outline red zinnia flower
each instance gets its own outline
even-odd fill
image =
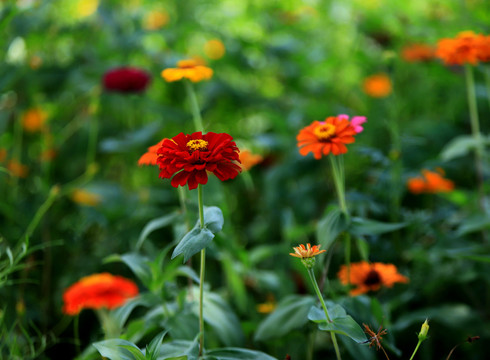
[[[356,130],[346,118],[340,116],[338,117],[329,117],[323,122],[316,121],[301,130],[297,136],[299,151],[301,155],[306,156],[308,153],[313,152],[315,159],[320,159],[323,155],[327,155],[331,152],[335,155],[343,154],[347,152],[347,148],[345,144],[353,143],[355,140]]]
[[[198,132],[188,135],[181,133],[171,139],[165,139],[157,152],[158,156],[157,163],[160,169],[160,177],[168,179],[172,178],[171,183],[173,187],[183,186],[187,184],[190,190],[197,188],[198,184],[206,184],[208,180],[207,171],[211,172],[218,177],[222,181],[235,178],[242,169],[236,162],[240,162],[239,157],[239,150],[230,134],[209,132],[205,134]]]
[[[111,91],[125,93],[135,93],[144,91],[150,82],[151,78],[145,71],[136,68],[128,67],[121,67],[108,71],[104,76],[103,81],[104,87],[107,91]]]
[[[134,282],[121,276],[114,276],[108,273],[100,273],[91,275],[83,278],[71,286],[64,292],[63,297],[64,305],[63,312],[69,315],[75,315],[84,309],[99,309],[104,308],[113,309],[123,305],[129,299],[139,294],[138,288]]]

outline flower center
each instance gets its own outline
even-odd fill
[[[377,285],[381,283],[381,278],[379,274],[376,270],[372,269],[367,275],[364,281],[364,284],[368,286],[370,286]]]
[[[336,128],[335,125],[328,123],[320,125],[313,130],[314,135],[321,141],[325,141],[332,137],[335,133]]]
[[[195,150],[203,151],[207,151],[208,142],[204,140],[200,139],[194,139],[196,140],[191,140],[187,142],[186,146],[189,151],[192,152],[197,151]]]

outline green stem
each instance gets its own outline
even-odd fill
[[[320,290],[316,281],[315,274],[314,276],[313,268],[309,268],[308,270],[308,274],[312,283],[318,298],[319,299],[325,314],[327,321],[327,322],[331,322],[333,320],[331,320],[324,300]],[[340,352],[336,338],[335,333],[330,331],[332,342],[333,343],[337,359],[337,360],[341,360]]]
[[[422,341],[419,340],[415,349],[414,348],[414,353],[413,351],[412,355],[409,360],[412,360],[413,359],[415,355],[418,350],[419,347],[422,342]]]
[[[89,135],[87,149],[87,153],[86,162],[87,169],[95,160],[97,144],[98,128],[97,119],[96,119],[92,116],[90,116],[89,123]]]
[[[486,87],[487,99],[490,107],[490,66],[485,66],[484,71],[485,79],[485,83]]]
[[[77,314],[74,318],[74,338],[76,349],[77,355],[80,355],[81,353],[81,346],[79,332],[79,314]]]
[[[204,291],[205,265],[205,249],[202,249],[201,252],[200,275],[199,292],[199,320],[200,336],[200,340],[199,357],[202,356],[204,347],[204,320],[203,313]],[[199,208],[200,228],[203,229],[204,227],[204,216],[202,196],[202,186],[200,183],[198,186],[198,200]]]
[[[484,149],[481,137],[476,97],[474,77],[471,65],[467,64],[465,66],[465,76],[467,91],[467,95],[470,117],[471,128],[473,137],[476,142],[475,155],[475,166],[477,178],[480,201],[480,207],[485,210],[485,205],[483,181],[483,168],[482,161]]]
[[[196,131],[200,131],[204,134],[204,129],[201,115],[200,110],[195,92],[190,81],[185,80],[184,82],[186,89],[187,94],[190,102],[192,115],[193,117],[194,124]]]
[[[345,234],[345,261],[347,268],[347,273],[348,285],[350,285],[350,277],[351,249],[351,240],[350,235],[347,231]]]
[[[343,159],[336,159],[342,155],[337,156],[329,156],[331,164],[333,174],[334,182],[336,189],[340,207],[342,211],[346,214],[348,214],[345,198],[344,176],[343,167],[340,163]]]
[[[38,225],[41,219],[51,206],[60,192],[60,187],[56,185],[51,188],[48,197],[42,205],[38,209],[22,237],[23,238],[29,238],[32,234]]]
[[[96,312],[98,316],[104,331],[105,339],[109,339],[116,338],[120,335],[120,330],[115,320],[106,308],[103,308],[96,310]]]

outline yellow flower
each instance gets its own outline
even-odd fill
[[[73,191],[71,195],[71,199],[75,202],[80,205],[91,206],[93,207],[99,204],[101,200],[100,196],[98,195],[82,189],[77,189]]]
[[[34,108],[29,110],[25,113],[22,118],[22,125],[24,129],[28,132],[36,132],[42,130],[45,122],[47,118],[47,113],[41,109],[37,108]]]
[[[77,4],[77,13],[79,18],[81,18],[89,16],[93,14],[97,9],[99,4],[99,0],[79,0]]]
[[[158,10],[153,10],[146,14],[146,15],[144,19],[143,24],[144,29],[149,30],[157,30],[163,27],[168,24],[169,20],[169,16],[167,12]]]
[[[212,39],[212,40],[207,41],[205,45],[204,46],[204,51],[207,57],[211,59],[216,60],[222,58],[224,55],[226,50],[224,45],[220,40],[216,39]]]
[[[377,98],[381,98],[386,97],[391,94],[392,90],[392,86],[390,78],[384,73],[379,73],[381,74],[376,74],[368,77],[364,80],[363,87],[364,92],[370,96]]]
[[[179,61],[176,68],[167,68],[161,72],[161,76],[168,82],[172,82],[180,80],[183,78],[187,78],[193,82],[199,82],[203,80],[207,80],[211,78],[213,74],[213,70],[210,68],[203,65],[202,61],[195,59],[187,59]]]

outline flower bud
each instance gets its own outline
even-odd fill
[[[311,257],[307,258],[302,258],[301,260],[304,266],[308,269],[312,269],[314,267],[316,259],[314,258],[316,257]]]
[[[426,319],[424,323],[422,324],[421,329],[418,335],[418,338],[420,342],[426,340],[429,329],[429,327],[427,319]]]

